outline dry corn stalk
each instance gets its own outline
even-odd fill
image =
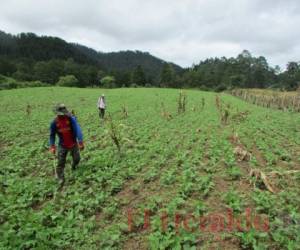
[[[126,106],[124,105],[122,106],[122,110],[123,118],[125,118],[125,120],[128,116],[128,110]]]
[[[162,117],[167,119],[168,120],[172,119],[172,115],[166,110],[163,101],[161,104],[162,112],[161,110],[161,115]]]
[[[221,111],[222,107],[221,105],[221,101],[219,95],[217,95],[215,99],[215,103],[218,110]]]
[[[231,94],[240,98],[248,102],[265,107],[270,108],[275,108],[280,109],[284,111],[290,111],[299,112],[300,110],[300,101],[299,94],[296,92],[279,92],[263,90],[256,90],[240,89],[236,89],[231,92]]]
[[[120,152],[121,148],[120,139],[120,135],[118,130],[112,119],[111,115],[109,113],[109,122],[110,128],[109,133],[111,138],[113,142],[116,146],[119,152]]]
[[[228,122],[229,116],[230,114],[229,109],[225,108],[224,110],[221,110],[221,121],[223,125],[226,125]]]
[[[201,106],[202,104],[201,109],[203,110],[205,106],[205,100],[203,96],[202,99]],[[300,94],[300,91],[299,92]]]
[[[266,176],[266,174],[264,174],[261,170],[257,169],[251,169],[250,173],[250,177],[255,177],[255,182],[252,184],[254,184],[254,187],[257,180],[261,180],[264,184],[265,186],[270,192],[275,193],[274,189],[273,188],[269,182]]]
[[[178,99],[178,114],[183,113],[186,111],[187,98],[186,94],[182,91],[180,91]]]
[[[288,174],[286,175],[298,173],[300,172],[300,170],[290,170],[288,171],[281,172],[277,171],[273,171],[267,174],[268,175],[269,175],[273,177],[277,175],[281,176],[284,175]]]
[[[31,105],[28,104],[26,107],[26,112],[29,117],[31,114],[32,109]]]
[[[236,156],[238,160],[238,161],[242,162],[240,161],[249,161],[251,158],[251,154],[245,150],[240,146],[237,146],[236,148],[235,146],[234,153]]]
[[[233,134],[232,139],[233,143],[239,143],[239,137],[237,132],[233,132],[235,133]]]

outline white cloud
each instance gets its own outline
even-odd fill
[[[1,11],[0,20],[0,29],[10,33],[29,32],[34,32],[38,34],[58,36],[70,42],[77,42],[105,52],[118,50],[135,49],[147,51],[166,60],[175,62],[183,66],[189,66],[208,57],[223,56],[235,56],[244,49],[248,49],[255,55],[265,55],[273,65],[277,64],[284,66],[289,60],[300,60],[299,36],[297,29],[300,23],[300,18],[298,14],[300,9],[300,2],[296,0],[226,0],[150,0],[146,1],[134,0],[87,0],[83,1],[67,0],[63,1],[59,0],[46,1],[32,0],[0,0]]]

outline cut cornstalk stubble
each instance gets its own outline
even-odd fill
[[[240,161],[249,161],[251,158],[251,154],[245,150],[240,146],[237,146],[236,148],[235,146],[234,153],[236,156],[238,160],[238,161],[242,162]]]
[[[117,129],[114,123],[113,122],[111,115],[109,114],[110,131],[110,136],[113,142],[116,146],[119,152],[120,152],[121,148],[120,141],[119,137],[120,137]]]
[[[261,171],[262,170],[256,169],[251,169],[250,173],[250,177],[255,177],[255,182],[253,183],[255,187],[255,183],[259,180],[261,180],[265,186],[270,192],[275,193],[274,189],[273,188],[269,182],[269,180],[267,178],[266,174]]]

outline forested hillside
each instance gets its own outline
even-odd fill
[[[37,80],[52,84],[58,83],[60,77],[74,75],[78,81],[71,83],[71,85],[76,85],[81,87],[95,85],[100,85],[100,80],[106,76],[112,76],[114,79],[105,84],[109,87],[129,86],[130,84],[145,85],[145,84],[158,85],[160,80],[160,74],[164,66],[167,62],[153,56],[146,52],[136,51],[124,51],[109,53],[98,52],[90,48],[77,44],[68,43],[60,38],[44,36],[40,37],[32,33],[22,33],[16,36],[2,32],[0,32],[0,74],[7,76],[11,76],[22,81],[30,81]],[[182,68],[174,64],[170,64],[176,72],[180,72]]]
[[[300,79],[300,64],[296,62],[288,62],[285,70],[270,66],[266,58],[262,56],[254,57],[249,51],[245,50],[235,57],[208,58],[188,68],[184,69],[177,65],[155,57],[147,52],[135,51],[124,51],[107,53],[99,52],[82,45],[69,43],[59,38],[44,36],[38,36],[32,33],[22,33],[14,36],[0,31],[0,74],[6,77],[10,77],[21,82],[35,81],[34,86],[39,82],[41,86],[45,84],[82,87],[93,86],[98,86],[110,88],[117,87],[140,86],[148,86],[186,88],[194,88],[219,91],[236,88],[273,88],[289,90],[294,90],[299,87]],[[16,86],[0,81],[1,89]]]
[[[282,71],[279,66],[271,67],[268,63],[266,58],[262,56],[256,57],[252,56],[249,51],[245,50],[235,58],[228,58],[224,57],[220,58],[209,58],[192,67],[183,77],[184,81],[188,86],[195,87],[201,86],[209,89],[222,90],[230,88],[268,88],[270,87],[290,90],[294,90],[299,86],[300,78],[300,64],[296,62],[288,62],[286,71]]]
[[[105,53],[98,52],[85,46],[77,44],[73,45],[80,50],[83,54],[96,61],[106,70],[111,71],[129,72],[136,68],[136,67],[141,66],[147,75],[153,78],[154,82],[158,82],[161,70],[163,66],[166,62],[163,60],[153,56],[149,52],[133,51],[124,51]],[[181,67],[175,64],[171,63],[172,66],[176,72],[183,71]]]

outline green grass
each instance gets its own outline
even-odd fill
[[[66,88],[48,88],[31,88],[0,91],[0,158],[0,249],[188,249],[208,249],[212,247],[230,249],[296,249],[300,244],[299,230],[300,216],[300,203],[299,174],[269,177],[277,192],[273,195],[257,181],[255,186],[249,175],[250,168],[257,168],[267,174],[274,171],[300,170],[300,118],[299,114],[266,109],[249,104],[229,95],[220,95],[222,102],[230,105],[227,125],[220,122],[220,113],[215,104],[216,93],[196,91],[185,91],[187,96],[187,108],[185,113],[177,114],[178,89],[116,89],[110,90]],[[47,150],[50,122],[54,117],[52,110],[54,104],[64,102],[69,109],[74,109],[83,131],[86,148],[81,154],[82,160],[78,169],[72,173],[69,160],[65,169],[66,183],[62,191],[58,191],[54,176],[55,159]],[[176,234],[175,213],[185,214],[192,213],[197,217],[214,213],[225,214],[230,206],[235,216],[243,216],[245,208],[250,207],[259,215],[269,217],[270,229],[267,233],[252,229],[248,232],[225,232],[213,233],[205,234],[199,231],[199,221],[195,222],[195,233],[187,232],[181,224]],[[100,123],[96,106],[97,99],[104,92],[106,96],[108,110],[117,129],[121,147],[119,153],[110,136],[110,120]],[[239,145],[252,154],[250,161],[239,162],[234,154],[234,148]],[[144,209],[151,209],[151,227],[143,231]],[[130,208],[135,212],[133,230],[129,233],[126,214]],[[161,214],[168,213],[168,224],[165,231],[161,230]],[[121,109],[125,106],[128,111],[128,118],[124,117]],[[243,119],[236,119],[244,111],[250,111]],[[172,116],[162,115],[163,109]],[[237,141],[231,140],[233,136],[238,137]],[[31,112],[26,112],[29,104]]]

